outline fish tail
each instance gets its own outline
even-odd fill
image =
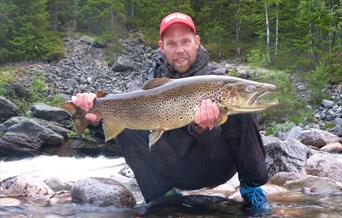
[[[85,117],[87,113],[87,112],[78,107],[77,107],[70,101],[61,105],[62,110],[63,109],[69,114],[74,126],[75,131],[79,134],[82,134],[89,124],[89,122]]]

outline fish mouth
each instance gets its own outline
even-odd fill
[[[265,92],[259,92],[255,93],[249,97],[247,101],[247,105],[253,106],[264,105],[268,105],[273,106],[278,104],[278,100],[267,100],[261,99],[262,97],[267,95],[271,93],[272,92],[267,91]]]
[[[242,112],[246,113],[251,112],[255,112],[262,111],[274,106],[278,105],[279,103],[277,99],[269,100],[261,99],[262,97],[267,95],[273,91],[267,91],[265,92],[257,92],[252,94],[247,100],[245,104],[241,105],[238,107],[234,107],[233,111],[230,112],[230,114],[240,113]]]

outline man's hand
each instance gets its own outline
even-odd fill
[[[214,127],[217,120],[218,120],[220,112],[219,109],[218,105],[214,102],[213,102],[209,99],[205,99],[207,100],[202,100],[201,105],[197,110],[196,110],[194,123],[203,129],[210,128],[210,129]]]
[[[92,93],[79,93],[75,95],[77,96],[72,96],[71,100],[74,105],[81,108],[83,110],[87,112],[93,108],[93,104],[95,99],[96,99],[96,94]],[[92,113],[87,113],[85,117],[86,119],[92,122],[97,122],[102,118]]]

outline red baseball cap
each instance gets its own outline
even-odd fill
[[[166,29],[173,24],[177,23],[181,23],[186,25],[190,27],[195,34],[196,34],[196,29],[193,21],[191,17],[185,14],[179,12],[176,12],[172,13],[163,18],[160,25],[160,39],[162,39],[162,36]]]

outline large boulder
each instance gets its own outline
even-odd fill
[[[320,148],[326,145],[327,144],[332,143],[339,142],[339,137],[327,131],[312,128],[310,129],[301,131],[296,137],[295,139],[299,140],[301,142],[306,145]]]
[[[311,149],[306,146],[298,141],[293,139],[290,139],[283,141],[275,137],[266,136],[262,138],[265,147],[266,155],[266,163],[268,170],[268,175],[271,177],[277,173],[282,171],[287,172],[299,172],[303,171],[304,165],[306,160],[312,153]]]
[[[24,134],[11,132],[6,132],[0,139],[0,157],[22,157],[29,156],[38,155],[42,144],[43,144],[42,140],[38,138],[30,137]]]
[[[337,142],[335,143],[331,143],[324,146],[319,149],[322,151],[323,151],[331,153],[342,153],[342,145],[341,143],[337,143]]]
[[[305,170],[307,174],[322,177],[327,177],[336,181],[341,182],[342,182],[342,159],[334,158],[334,156],[327,154],[314,154],[307,160],[305,166]]]
[[[24,117],[14,117],[0,125],[0,131],[4,132],[4,135],[0,139],[0,155],[7,156],[14,156],[18,155],[22,156],[33,155],[38,154],[42,145],[53,146],[63,145],[64,137],[47,128],[43,126],[31,119]]]
[[[304,177],[296,180],[287,181],[284,185],[284,187],[290,190],[295,191],[301,191],[305,193],[312,193],[326,195],[338,193],[342,192],[342,184],[331,179],[325,177],[321,177],[308,175]]]
[[[115,180],[107,178],[86,178],[80,180],[76,182],[72,190],[72,200],[81,203],[88,203],[104,207],[109,206],[113,206],[121,208],[133,208],[136,203],[134,198],[131,192],[126,188],[122,184]]]
[[[306,175],[305,174],[297,172],[280,172],[276,174],[270,179],[270,183],[273,184],[280,186],[284,186],[284,185],[286,182],[301,179],[306,177]]]
[[[31,201],[47,201],[54,193],[52,189],[48,187],[45,183],[33,178],[34,177],[15,176],[17,177],[11,177],[1,181],[0,184],[0,188],[3,194],[8,197],[17,197],[15,198],[21,197],[25,198]]]
[[[295,139],[296,139],[301,132],[302,130],[303,132],[303,128],[299,126],[295,126],[291,128],[288,132],[282,133],[281,133],[279,137],[281,140],[292,139],[290,138]]]
[[[116,61],[113,65],[112,70],[116,72],[122,72],[130,70],[134,70],[135,67],[132,61],[127,57],[123,56],[119,56],[116,60]]]
[[[64,110],[60,108],[47,105],[43,103],[34,103],[31,108],[33,118],[34,117],[40,118],[42,119],[52,121],[61,121],[69,119],[69,114]]]
[[[0,97],[0,109],[1,107],[0,114],[0,121],[4,121],[10,118],[11,117],[16,116],[22,113],[20,111],[14,103],[5,98],[1,96]]]

